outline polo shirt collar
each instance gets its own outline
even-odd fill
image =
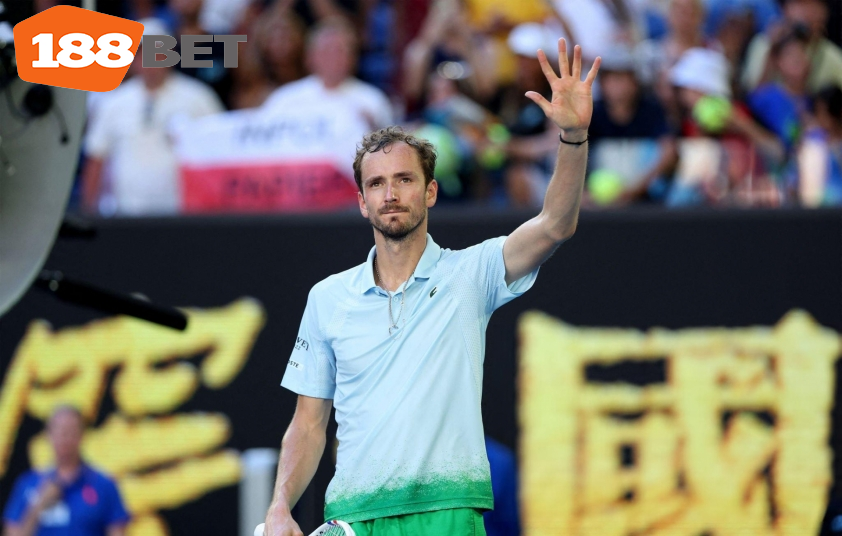
[[[425,249],[416,267],[413,279],[426,279],[431,276],[437,263],[441,256],[441,248],[434,241],[429,233],[426,236],[426,244]],[[360,286],[360,293],[364,294],[368,291],[377,287],[374,278],[374,260],[376,252],[376,246],[373,246],[369,252],[362,276],[362,282]]]

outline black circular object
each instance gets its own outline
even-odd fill
[[[23,101],[23,105],[28,114],[33,117],[39,117],[49,112],[53,105],[53,94],[51,89],[47,86],[38,84],[34,86],[27,91]]]

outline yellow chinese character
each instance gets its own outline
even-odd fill
[[[539,313],[526,314],[521,321],[520,406],[524,526],[528,535],[624,535],[638,532],[658,536],[711,534],[795,536],[817,532],[831,479],[829,439],[834,365],[840,351],[839,335],[818,325],[805,312],[792,311],[775,328],[662,330],[576,329]],[[650,377],[643,382],[635,367],[644,367]]]
[[[223,414],[203,413],[167,415],[191,398],[201,383],[216,390],[229,384],[244,366],[255,340],[265,322],[265,312],[258,302],[243,298],[222,309],[188,310],[189,322],[186,332],[174,331],[128,317],[118,317],[53,332],[46,322],[33,321],[14,355],[0,395],[0,477],[4,474],[24,412],[45,421],[57,404],[71,404],[80,409],[89,422],[96,422],[111,371],[116,371],[111,392],[117,408],[99,427],[87,429],[82,444],[83,458],[114,476],[133,518],[128,535],[167,535],[166,525],[156,514],[157,510],[175,508],[214,489],[237,483],[241,469],[237,453],[220,449],[230,438],[230,424]],[[33,467],[42,468],[51,465],[53,453],[43,433],[32,438],[28,448]],[[206,353],[198,368],[182,360]]]

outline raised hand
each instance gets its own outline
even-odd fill
[[[538,59],[542,69],[552,89],[551,102],[535,91],[526,92],[526,96],[536,103],[553,122],[563,131],[565,139],[571,138],[570,141],[578,141],[584,138],[591,119],[593,108],[592,87],[601,63],[601,58],[597,57],[585,80],[581,81],[581,48],[578,44],[574,48],[572,71],[568,60],[566,39],[561,38],[558,43],[560,77],[555,74],[543,50],[538,51]]]

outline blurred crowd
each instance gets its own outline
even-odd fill
[[[523,93],[532,89],[549,97],[549,87],[535,55],[542,48],[557,68],[559,36],[581,45],[586,64],[601,56],[590,135],[590,156],[584,207],[597,208],[644,204],[671,207],[714,206],[766,207],[842,205],[842,50],[839,45],[842,3],[827,0],[117,0],[117,14],[144,22],[147,34],[246,34],[249,40],[239,45],[237,69],[224,68],[222,43],[209,44],[212,68],[143,68],[137,59],[123,85],[110,93],[92,95],[77,197],[80,210],[104,214],[178,213],[179,207],[178,165],[168,128],[175,115],[198,117],[227,110],[292,108],[304,100],[338,102],[359,113],[373,129],[397,122],[431,140],[438,149],[437,175],[442,203],[482,203],[502,207],[539,207],[555,164],[559,133]],[[51,6],[51,0],[36,0],[38,10]]]

